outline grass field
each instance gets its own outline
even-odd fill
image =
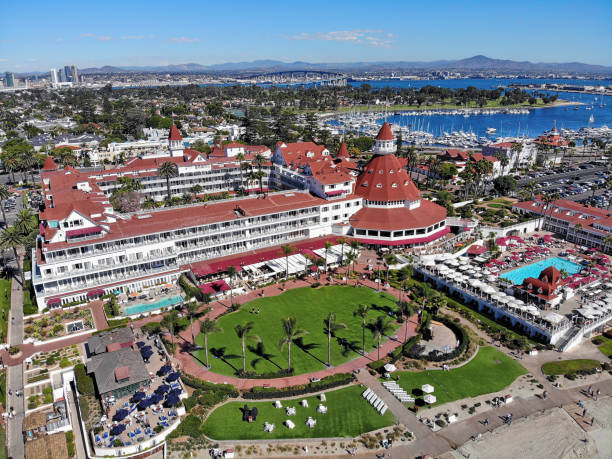
[[[612,339],[608,338],[603,335],[600,335],[593,339],[597,339],[603,341],[603,344],[599,345],[598,347],[601,352],[606,356],[608,357],[612,356]]]
[[[11,289],[11,279],[0,278],[0,342],[6,342],[8,337],[7,335],[8,331],[8,324],[10,320]]]
[[[243,422],[241,409],[245,402],[231,402],[219,407],[212,412],[202,427],[204,434],[215,440],[280,439],[301,438],[356,437],[362,433],[393,425],[396,420],[389,410],[382,416],[360,395],[365,389],[358,386],[352,386],[326,393],[327,400],[323,404],[329,409],[326,414],[317,413],[316,409],[321,402],[316,396],[303,397],[292,400],[282,400],[283,408],[276,409],[271,402],[263,402],[247,403],[250,409],[257,406],[259,413],[254,423]],[[270,433],[262,431],[265,422],[275,424],[275,430]],[[284,409],[293,405],[296,409],[296,416],[287,416]],[[305,423],[309,416],[318,421],[314,428],[309,428]],[[289,418],[295,425],[295,429],[290,429],[282,424]],[[299,402],[305,398],[308,402],[309,407],[302,407]]]
[[[574,374],[579,371],[584,370],[591,370],[601,366],[600,361],[589,359],[575,359],[573,360],[553,361],[542,365],[542,372],[547,375],[565,375]]]
[[[436,389],[433,393],[438,400],[432,406],[439,405],[457,400],[499,391],[511,384],[518,377],[527,373],[526,369],[515,360],[492,347],[484,347],[479,349],[478,354],[468,363],[458,368],[447,371],[438,370],[419,372],[398,372],[393,375],[400,375],[399,385],[417,399],[417,403],[422,400],[421,385],[430,384]]]
[[[340,286],[330,286],[317,289],[307,287],[287,291],[277,296],[255,300],[242,306],[240,310],[220,318],[216,323],[224,331],[208,335],[208,342],[211,368],[214,372],[227,375],[233,375],[242,368],[242,358],[241,343],[234,330],[235,325],[251,321],[255,324],[252,332],[262,340],[260,346],[255,342],[247,342],[247,370],[261,374],[275,372],[287,368],[287,348],[280,350],[279,343],[283,335],[281,318],[296,317],[298,327],[309,332],[302,340],[302,345],[297,342],[292,345],[292,366],[295,375],[324,369],[327,361],[327,336],[324,332],[324,320],[330,312],[336,312],[337,322],[346,324],[347,328],[337,332],[336,338],[332,338],[331,355],[333,365],[337,365],[356,358],[362,346],[362,334],[361,319],[352,315],[359,304],[363,303],[371,306],[368,321],[386,312],[390,308],[394,308],[395,302],[391,296],[364,287]],[[370,331],[366,329],[366,349],[375,349],[376,343]],[[201,362],[205,362],[205,352],[196,350],[196,356]],[[196,344],[203,345],[203,336],[199,335],[196,340]],[[260,309],[259,315],[250,312],[253,308]],[[348,345],[340,346],[340,340],[345,340]]]

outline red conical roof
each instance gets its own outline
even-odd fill
[[[550,266],[542,271],[540,274],[539,279],[548,283],[549,284],[554,285],[559,282],[561,278],[561,274],[559,270],[554,266]]]
[[[344,157],[348,158],[350,157],[347,146],[346,146],[345,142],[342,142],[340,146],[339,150],[336,157]]]
[[[58,166],[55,162],[51,156],[47,156],[44,162],[42,170],[46,171],[50,171],[57,170]]]
[[[176,126],[176,125],[173,124],[170,131],[169,140],[182,140],[182,136],[181,136],[180,132]]]
[[[376,140],[384,141],[395,140],[395,138],[393,134],[389,123],[388,122],[384,122],[376,138]]]
[[[411,179],[408,174],[394,154],[387,155],[377,155],[372,158],[365,167],[363,171],[359,176],[356,183],[355,193],[370,201],[413,201],[420,198],[420,192]]]

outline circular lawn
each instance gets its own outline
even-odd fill
[[[235,326],[253,322],[253,327],[249,334],[260,338],[246,340],[246,371],[259,374],[274,374],[287,368],[288,362],[286,345],[281,349],[280,343],[284,336],[281,318],[296,317],[297,328],[305,330],[309,333],[297,340],[291,345],[291,366],[295,375],[312,372],[325,369],[328,356],[328,341],[324,321],[332,311],[336,316],[336,322],[345,324],[346,328],[337,331],[331,341],[331,363],[335,366],[359,357],[362,346],[362,318],[353,315],[359,304],[369,305],[370,309],[366,320],[369,322],[381,315],[387,316],[396,309],[396,301],[391,295],[377,292],[367,287],[329,286],[316,289],[307,287],[290,290],[277,296],[257,299],[245,304],[237,311],[219,318],[216,323],[223,331],[208,334],[209,363],[213,372],[226,375],[237,375],[242,369],[242,344],[235,331]],[[370,330],[366,328],[365,334],[366,352],[375,349],[377,343]],[[205,350],[194,351],[194,356],[202,363],[206,362]],[[204,346],[204,338],[201,333],[196,339],[196,345]],[[395,331],[400,326],[389,317]]]

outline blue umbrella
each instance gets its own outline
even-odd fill
[[[173,394],[170,394],[167,398],[165,404],[166,405],[170,407],[175,406],[180,402],[179,397]]]
[[[129,414],[127,410],[125,409],[119,409],[115,414],[113,417],[113,420],[116,421],[120,421],[122,420]]]
[[[143,359],[147,359],[151,357],[153,355],[153,351],[151,350],[146,350],[142,351],[141,349],[141,357],[142,355]]]
[[[125,424],[118,424],[111,429],[111,434],[114,435],[118,435],[122,433],[126,428]]]
[[[152,350],[152,346],[148,345],[145,345],[141,347],[141,350]]]
[[[141,409],[145,409],[151,406],[152,402],[151,402],[150,398],[145,398],[139,402],[138,407]]]
[[[160,393],[165,393],[169,391],[170,390],[170,386],[166,384],[161,384],[155,391],[155,392]]]
[[[172,389],[169,393],[169,395],[175,395],[177,396],[181,394],[182,393],[182,389],[180,388],[174,388],[176,389]]]
[[[158,372],[159,375],[165,375],[171,372],[172,371],[172,367],[169,365],[165,365],[161,367]]]
[[[166,380],[169,382],[176,381],[180,376],[181,375],[177,372],[174,372],[167,376]]]
[[[145,347],[145,343],[144,341],[140,341],[136,343],[138,347],[139,348],[143,348],[144,345]]]
[[[162,394],[156,393],[152,395],[149,400],[150,400],[152,404],[155,404],[160,402],[164,398]]]
[[[132,397],[132,400],[136,402],[143,400],[145,397],[146,399],[146,395],[144,392],[140,391],[135,393],[134,393]]]

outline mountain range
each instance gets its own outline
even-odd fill
[[[194,63],[176,64],[164,66],[108,66],[78,69],[81,74],[105,73],[148,72],[186,73],[225,72],[244,73],[266,71],[308,70],[349,72],[380,71],[432,70],[482,72],[545,73],[602,74],[612,74],[612,67],[575,62],[557,63],[534,63],[527,61],[519,61],[495,59],[480,55],[464,59],[456,60],[418,61],[390,61],[368,62],[326,63],[312,63],[300,61],[286,62],[275,60],[257,60],[246,62],[233,62],[209,65]]]

